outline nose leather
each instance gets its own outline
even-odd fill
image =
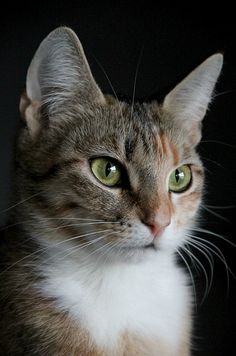
[[[147,226],[148,226],[154,238],[159,236],[171,222],[171,213],[170,206],[169,202],[163,202],[160,206],[153,211],[146,212],[145,218],[142,219],[142,222]]]
[[[158,237],[159,236],[163,233],[165,229],[170,223],[171,222],[166,222],[165,225],[159,225],[158,223],[148,224],[144,222],[144,224],[148,226],[154,238]]]

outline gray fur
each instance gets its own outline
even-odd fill
[[[106,223],[101,229],[113,227],[116,234],[110,235],[109,239],[121,240],[124,245],[130,247],[129,237],[134,220],[149,221],[153,213],[153,207],[161,204],[160,198],[161,192],[160,183],[168,163],[171,159],[168,153],[163,151],[160,140],[164,135],[177,152],[179,162],[187,162],[196,167],[196,183],[195,192],[200,200],[203,188],[203,168],[199,157],[195,149],[200,137],[200,125],[211,97],[221,66],[222,59],[217,55],[206,62],[195,72],[169,94],[163,103],[135,103],[132,108],[129,104],[102,94],[91,74],[80,43],[75,34],[68,28],[59,28],[52,32],[41,44],[30,66],[27,77],[26,97],[21,111],[27,125],[19,132],[16,157],[16,184],[17,200],[23,203],[16,206],[12,222],[18,224],[15,229],[9,229],[4,256],[4,263],[1,281],[0,349],[7,355],[46,355],[50,342],[50,335],[45,335],[39,325],[30,325],[30,315],[41,305],[42,297],[37,290],[37,280],[41,278],[35,271],[36,263],[47,264],[47,249],[38,254],[36,249],[42,249],[41,241],[47,242],[55,239],[56,244],[70,236],[77,235],[84,231],[82,227],[68,227],[68,218],[79,218],[102,219]],[[110,156],[119,161],[126,171],[126,180],[122,189],[104,187],[96,182],[89,171],[89,159],[100,156]],[[188,200],[184,197],[177,213],[184,227],[194,221],[195,217],[189,218],[186,212],[191,209]],[[189,91],[193,82],[200,88],[191,95],[183,95],[185,88]],[[74,242],[78,244],[90,241],[90,236]],[[201,111],[196,125],[196,104]],[[91,226],[92,231],[101,231],[99,224]],[[206,87],[202,102],[198,91]],[[89,247],[89,251],[104,243]],[[194,110],[192,117],[190,111],[192,106]],[[110,225],[114,221],[118,225]],[[44,302],[50,305],[50,300]]]

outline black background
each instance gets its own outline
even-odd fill
[[[234,111],[236,83],[235,56],[235,22],[233,17],[234,11],[225,3],[223,9],[216,4],[207,10],[206,3],[194,3],[188,6],[180,5],[161,5],[156,2],[115,2],[93,1],[59,2],[48,1],[48,3],[38,2],[35,6],[23,2],[18,6],[9,6],[1,11],[0,56],[0,211],[9,207],[11,190],[13,149],[16,131],[19,124],[18,106],[20,94],[24,87],[27,67],[39,43],[51,30],[60,25],[66,25],[72,27],[78,35],[83,45],[94,75],[103,92],[112,92],[107,76],[117,92],[132,97],[137,64],[140,60],[137,80],[136,93],[137,98],[145,97],[168,90],[211,54],[219,51],[224,52],[225,58],[223,72],[217,87],[217,95],[204,121],[203,142],[199,148],[207,169],[207,189],[206,204],[225,207],[220,209],[212,208],[215,213],[223,215],[228,221],[223,220],[209,212],[204,211],[203,227],[223,236],[235,242],[234,224],[235,208],[229,206],[235,205],[235,150],[235,115]],[[205,287],[204,272],[194,273],[196,285],[198,305],[195,311],[194,344],[194,356],[215,356],[232,355],[236,337],[235,318],[235,280],[230,276],[228,289],[226,269],[224,265],[216,255],[215,262],[213,284],[208,297],[201,305]],[[236,273],[234,266],[235,248],[217,236],[201,235],[221,249],[230,268]],[[202,253],[195,251],[197,256],[210,276],[209,264]],[[3,225],[7,218],[7,212],[0,214],[0,223]]]

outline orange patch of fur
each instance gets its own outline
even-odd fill
[[[167,139],[166,135],[162,134],[160,137],[160,140],[163,154],[166,155],[168,154],[167,144],[165,143],[167,143]]]
[[[161,152],[163,156],[165,156],[172,157],[174,166],[178,166],[179,160],[179,156],[177,150],[175,146],[164,133],[159,136],[160,142]]]
[[[117,356],[173,356],[173,351],[168,344],[164,342],[157,339],[147,338],[140,335],[131,334],[127,332],[127,333],[123,335],[123,350],[121,349]],[[178,351],[176,351],[175,356],[189,356],[189,351],[188,340],[183,336],[183,341]]]
[[[172,154],[173,158],[173,162],[174,166],[178,166],[179,164],[179,156],[176,148],[174,144],[169,141],[168,143],[169,143],[170,150]]]

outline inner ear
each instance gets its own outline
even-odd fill
[[[41,114],[41,106],[39,102],[33,101],[29,99],[26,93],[27,92],[23,92],[20,99],[20,103],[19,107],[21,119],[25,122],[28,128],[30,136],[34,139],[38,136],[42,127],[42,124],[43,118]]]

